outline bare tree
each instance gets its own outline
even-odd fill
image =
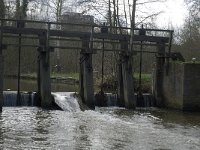
[[[0,0],[0,18],[5,18],[5,7],[4,0]]]

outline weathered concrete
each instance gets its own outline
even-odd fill
[[[184,66],[183,64],[175,63],[170,63],[169,65],[168,74],[167,76],[166,71],[163,75],[163,80],[162,85],[163,83],[162,92],[162,96],[161,98],[163,102],[163,106],[171,108],[182,109],[183,107],[183,96],[184,78]]]
[[[184,81],[183,98],[183,109],[186,110],[200,110],[200,64],[189,63],[185,63],[184,66]]]
[[[0,113],[2,111],[3,101],[3,57],[1,53],[0,55]]]
[[[82,46],[80,62],[80,95],[82,99],[82,100],[89,108],[93,109],[95,108],[94,97],[93,79],[93,75],[92,58],[92,53],[90,49],[89,48],[89,38],[85,37],[82,42]]]
[[[121,58],[123,57],[119,57],[119,61],[120,63],[118,65],[118,70],[117,70],[118,72],[117,76],[118,80],[118,97],[117,102],[118,106],[123,107],[125,107],[124,95],[123,84],[122,67],[122,62],[121,64],[122,60]]]
[[[119,88],[118,95],[119,93],[119,98],[118,102],[120,106],[124,106],[127,108],[134,109],[136,106],[136,100],[134,94],[134,84],[133,80],[132,63],[132,56],[130,52],[128,50],[128,42],[126,39],[123,41],[121,41],[121,49],[125,51],[121,52],[120,57],[119,69],[118,76],[118,82]]]
[[[2,42],[3,38],[2,34],[3,34],[0,30],[0,113],[2,111],[3,101],[3,55],[2,54],[3,46]]]
[[[196,110],[200,110],[200,82],[200,64],[191,63],[187,63],[171,62],[169,65],[168,76],[165,70],[163,77],[163,85],[162,89],[163,91],[162,95],[164,106],[170,108],[185,110],[192,110],[190,111]]]
[[[163,75],[164,69],[165,57],[164,59],[165,55],[165,43],[156,43],[160,45],[157,48],[158,56],[157,54],[156,61],[155,77],[154,88],[153,93],[156,99],[156,105],[161,107],[164,106],[162,96],[163,98],[162,94],[163,94],[162,88],[163,84]]]
[[[41,102],[41,106],[45,108],[51,107],[52,101],[51,92],[51,88],[50,71],[49,58],[49,54],[48,52],[44,53],[45,52],[40,52],[40,86]]]
[[[41,47],[38,48],[39,52],[39,59],[40,64],[39,69],[40,69],[39,73],[40,77],[39,82],[40,80],[40,92],[41,102],[41,106],[44,108],[48,108],[52,106],[51,88],[50,70],[50,59],[49,54],[50,52],[47,43],[47,37],[46,33],[41,33],[43,34],[38,36],[40,36],[40,43]]]

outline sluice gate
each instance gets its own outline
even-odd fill
[[[0,109],[2,109],[3,95],[3,56],[2,51],[10,46],[21,47],[34,47],[38,52],[38,65],[37,78],[38,88],[37,93],[41,100],[41,107],[46,108],[51,107],[52,104],[50,70],[50,52],[56,48],[73,50],[76,49],[80,49],[80,88],[79,93],[84,103],[89,107],[93,109],[95,105],[94,99],[93,78],[93,74],[92,55],[103,49],[94,47],[94,43],[98,43],[100,40],[109,43],[116,43],[120,45],[118,49],[112,49],[104,48],[104,51],[113,51],[117,52],[119,56],[118,67],[118,105],[133,109],[136,107],[136,99],[134,95],[134,89],[132,60],[132,56],[136,53],[149,53],[156,54],[157,61],[156,67],[157,67],[155,87],[156,86],[155,96],[159,99],[159,87],[161,87],[162,73],[162,68],[166,60],[168,63],[171,52],[171,43],[173,31],[167,30],[135,28],[134,31],[135,33],[132,37],[130,36],[131,30],[130,28],[116,27],[101,26],[94,24],[76,24],[62,23],[48,22],[24,20],[0,19],[1,24],[0,29]],[[39,42],[36,44],[26,44],[22,43],[14,44],[9,42],[5,43],[4,38],[30,39],[34,39]],[[54,45],[52,40],[60,41],[63,40],[71,40],[78,41],[83,44],[79,47],[71,47],[67,45]],[[139,45],[156,46],[158,51],[138,51],[134,50],[132,45]],[[90,31],[85,32],[81,31],[66,31],[61,27],[69,25],[85,27]],[[38,24],[42,24],[43,28],[37,28]],[[116,29],[117,32],[113,33],[112,34],[111,29]],[[30,24],[35,25],[37,27],[30,27]],[[105,33],[102,29],[102,28],[107,28]],[[166,47],[168,47],[167,54],[166,51]],[[167,37],[164,33],[167,33]]]

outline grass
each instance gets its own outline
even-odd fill
[[[143,73],[142,72],[141,77],[142,83],[141,81],[142,87],[142,91],[145,92],[150,92],[151,90],[152,75],[150,74]],[[79,79],[79,73],[51,73],[51,77],[53,78],[64,79],[70,78],[75,80],[78,81]],[[105,76],[104,79],[104,85],[106,90],[106,87],[109,87],[108,90],[116,90],[117,86],[117,78],[116,78],[113,76]],[[24,74],[21,74],[22,77],[31,79],[35,79],[37,78],[37,74],[35,73],[28,73]],[[135,84],[136,90],[139,86],[139,73],[134,73]],[[101,79],[99,79],[95,81],[97,87],[100,87],[101,81]]]
[[[79,80],[79,73],[51,73],[51,77],[56,78],[72,78],[78,80]]]
[[[51,78],[59,78],[63,79],[70,78],[77,80],[79,80],[79,73],[51,73]],[[36,79],[37,78],[37,74],[35,73],[25,73],[21,74],[22,79],[23,77],[26,78]]]
[[[141,77],[142,82],[151,82],[152,79],[152,75],[151,74],[147,74],[143,73],[142,72]],[[139,73],[134,73],[134,78],[137,80],[139,80]]]
[[[141,76],[141,80],[142,92],[145,93],[151,93],[152,80],[152,76],[153,75],[149,74],[142,73]],[[136,86],[136,91],[134,92],[137,92],[137,88],[139,87],[139,73],[134,73],[135,85],[136,83],[135,88]]]

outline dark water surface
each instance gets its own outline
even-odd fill
[[[94,111],[89,110],[89,111],[68,112],[55,110],[45,110],[34,107],[4,107],[3,111],[0,115],[0,149],[14,149],[18,150],[31,149],[56,149],[66,150],[81,149],[88,150],[86,149],[99,150],[130,150],[134,149],[139,150],[163,149],[182,150],[196,150],[200,149],[200,113],[191,113],[157,109],[153,108],[144,111],[144,109],[133,111],[117,108],[98,108]]]
[[[73,92],[78,91],[78,86],[77,84],[73,84],[69,85],[71,84],[57,83],[52,83],[51,86],[52,92],[56,92],[54,91],[60,92],[64,92],[68,91],[69,92]],[[21,79],[20,82],[21,87],[20,90],[23,91],[37,91],[37,82],[34,80],[27,80]],[[10,89],[12,91],[17,91],[17,79],[8,78],[4,78],[4,90]]]

